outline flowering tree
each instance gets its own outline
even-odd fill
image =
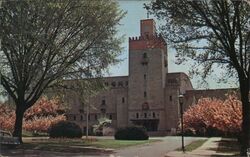
[[[241,130],[242,118],[242,108],[241,101],[237,98],[236,94],[232,94],[234,95],[228,95],[226,100],[221,100],[214,98],[204,98],[200,99],[196,105],[190,107],[184,114],[184,125],[185,131],[189,130],[193,130],[197,132],[201,132],[201,130],[205,130],[206,131],[210,128],[226,133],[235,134],[240,132]]]
[[[35,117],[31,120],[25,121],[23,126],[24,130],[28,131],[37,132],[47,132],[49,128],[51,125],[60,121],[66,120],[65,116],[63,115],[57,115],[56,117],[52,116],[39,117]]]
[[[15,120],[15,116],[14,109],[9,106],[2,104],[0,104],[0,129],[9,130],[13,130],[14,125],[13,125]]]
[[[66,120],[66,118],[64,114],[66,108],[61,103],[58,98],[49,99],[45,97],[42,97],[37,103],[25,112],[24,117],[24,122],[23,129],[27,131],[38,132],[47,132],[47,131],[51,124],[55,123],[59,121]],[[5,130],[12,131],[14,127],[15,117],[15,108],[5,104],[0,104],[0,115],[1,113],[0,120],[0,128]]]

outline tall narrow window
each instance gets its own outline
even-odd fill
[[[73,117],[74,121],[76,120],[76,116]]]
[[[111,115],[110,113],[109,118],[111,121],[113,117],[112,118],[112,114]]]
[[[88,120],[90,120],[90,115],[88,115]]]
[[[110,84],[114,87],[116,87],[116,82],[113,82]]]
[[[102,105],[105,105],[106,103],[106,101],[104,100],[102,100]]]
[[[155,118],[155,112],[153,112],[153,118]]]
[[[147,113],[144,113],[144,118],[147,118]]]
[[[143,58],[146,59],[147,57],[147,53],[143,53]]]
[[[82,121],[83,121],[83,117],[82,114],[80,118],[81,120]]]
[[[136,113],[136,117],[138,120],[139,116],[139,113]]]
[[[146,80],[146,74],[144,74],[144,80]]]
[[[95,114],[95,120],[97,120],[97,114]]]
[[[102,113],[104,113],[102,114],[106,113],[106,109],[103,109],[102,107],[101,112]]]
[[[172,101],[172,96],[169,96],[169,100]]]
[[[147,95],[147,92],[145,90],[144,92],[144,96],[146,99]]]
[[[122,97],[122,103],[125,103],[125,99],[126,98]]]

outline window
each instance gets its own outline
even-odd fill
[[[104,100],[102,100],[102,105],[105,105],[106,103],[106,101]]]
[[[169,96],[169,100],[172,101],[172,96]]]
[[[168,83],[171,84],[177,84],[178,83],[176,79],[168,79]]]
[[[144,118],[147,118],[147,113],[144,113]]]
[[[112,117],[113,118],[111,114],[109,116],[110,121],[111,119],[112,121]]]
[[[112,82],[111,84],[114,88],[116,86],[116,82]]]
[[[73,116],[74,122],[76,120],[76,116]]]
[[[125,103],[125,99],[126,98],[122,97],[122,103]]]
[[[147,92],[145,90],[144,95],[144,97],[147,97]]]
[[[143,53],[143,58],[141,62],[141,63],[143,66],[148,64],[148,60],[147,53]]]
[[[128,86],[128,81],[127,82],[126,80],[125,85]]]
[[[118,82],[118,86],[123,87],[123,83],[124,82],[120,81]]]
[[[83,121],[83,117],[82,114],[80,118],[81,120],[82,121]]]
[[[139,118],[139,113],[136,113],[136,118]]]
[[[90,115],[88,115],[88,120],[90,120]]]
[[[167,61],[168,60],[164,59],[164,66],[167,67]]]
[[[146,80],[146,74],[144,74],[144,80]]]
[[[155,118],[155,113],[153,111],[153,118]]]
[[[106,109],[101,109],[101,113],[106,113]]]
[[[79,109],[79,112],[82,113],[85,111],[83,109]]]
[[[95,113],[95,120],[97,120],[97,115]]]

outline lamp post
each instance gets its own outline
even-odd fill
[[[181,93],[179,96],[180,114],[181,112],[181,131],[182,145],[182,151],[185,152],[184,142],[184,138],[183,123],[183,101],[184,97]]]

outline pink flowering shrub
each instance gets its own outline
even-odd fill
[[[226,100],[221,100],[214,98],[204,98],[200,99],[196,105],[190,107],[184,114],[184,127],[185,131],[189,131],[191,130],[197,133],[201,133],[202,131],[205,135],[209,130],[216,130],[224,134],[236,135],[237,134],[241,131],[242,115],[242,108],[241,101],[237,98],[236,94],[232,94],[234,95],[228,95]]]
[[[65,109],[61,103],[60,102],[58,98],[54,98],[49,100],[45,97],[43,97],[38,101],[37,100],[36,104],[26,111],[24,116],[23,123],[23,129],[27,131],[36,132],[47,132],[48,128],[53,124],[58,122],[59,121],[66,120],[66,118],[64,114],[65,113]],[[15,120],[15,108],[9,105],[5,104],[0,104],[0,128],[3,130],[13,131]]]

